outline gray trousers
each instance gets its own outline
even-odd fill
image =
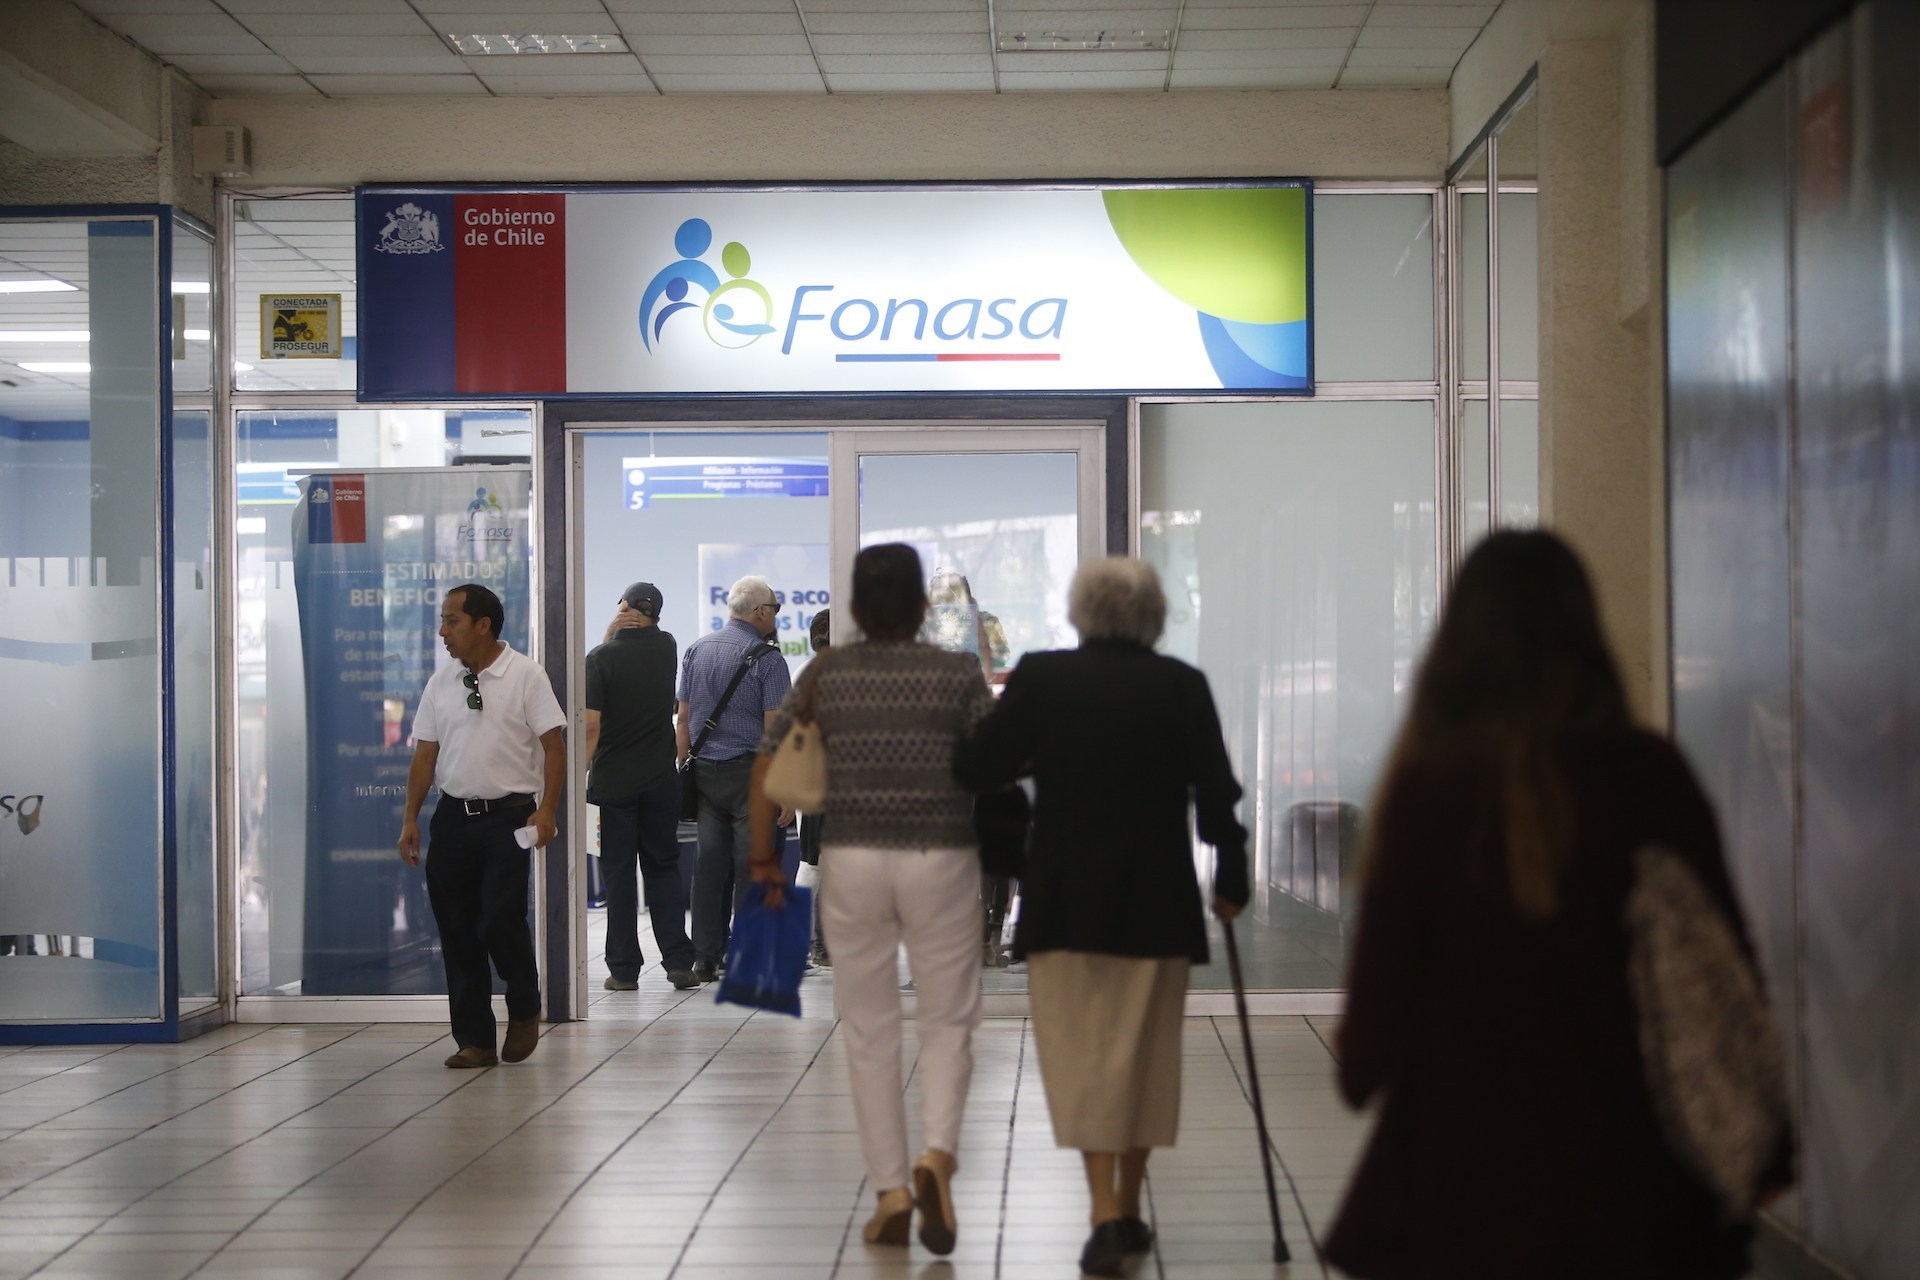
[[[699,800],[697,819],[697,858],[692,897],[692,940],[697,961],[717,963],[725,958],[732,915],[751,881],[747,865],[751,850],[748,810],[749,783],[755,756],[751,753],[722,762],[697,760],[694,765]]]

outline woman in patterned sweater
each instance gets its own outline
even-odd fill
[[[940,650],[916,640],[927,608],[922,565],[913,547],[890,543],[862,550],[854,564],[851,611],[864,639],[814,658],[767,729],[751,781],[752,874],[776,904],[784,879],[771,844],[776,807],[763,794],[770,757],[797,716],[818,726],[827,761],[827,824],[823,832],[821,924],[834,965],[862,1151],[879,1202],[864,1235],[870,1243],[905,1245],[917,1203],[922,1244],[939,1255],[953,1250],[956,1227],[950,1187],[972,1068],[971,1034],[980,1019],[979,866],[971,797],[951,776],[955,746],[992,707],[978,659]],[[910,1170],[901,1069],[901,1006],[895,958],[904,941],[916,991],[924,1151]]]

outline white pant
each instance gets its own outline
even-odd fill
[[[898,944],[905,941],[916,994],[924,1146],[956,1154],[972,1068],[971,1033],[980,1020],[981,913],[979,856],[973,848],[892,849],[826,844],[822,851],[821,927],[831,956],[862,1150],[875,1191],[906,1186],[910,1171],[901,1059],[902,1025],[897,965]]]

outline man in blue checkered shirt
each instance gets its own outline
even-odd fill
[[[691,644],[684,655],[678,693],[677,755],[682,762],[748,654],[762,652],[738,686],[693,763],[698,796],[698,852],[692,900],[695,977],[706,983],[715,980],[726,951],[732,914],[751,880],[746,865],[750,850],[748,786],[758,744],[790,688],[789,668],[777,648],[769,648],[781,604],[765,578],[749,575],[732,584],[728,599],[730,617],[726,625]],[[782,810],[779,826],[791,824],[793,812]]]

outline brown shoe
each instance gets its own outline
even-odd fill
[[[914,1201],[907,1188],[895,1188],[878,1193],[874,1215],[863,1229],[863,1239],[870,1244],[905,1247],[909,1242]]]
[[[529,1057],[537,1045],[539,1034],[539,1021],[537,1017],[524,1019],[510,1019],[499,1056],[506,1062],[513,1063],[522,1061]]]
[[[922,1244],[935,1255],[946,1255],[954,1249],[957,1230],[950,1183],[958,1164],[951,1153],[929,1148],[917,1161],[912,1171],[913,1196],[921,1216],[919,1233]]]
[[[499,1059],[494,1051],[480,1048],[476,1046],[465,1046],[444,1060],[444,1065],[449,1068],[462,1069],[482,1068],[497,1065]]]

